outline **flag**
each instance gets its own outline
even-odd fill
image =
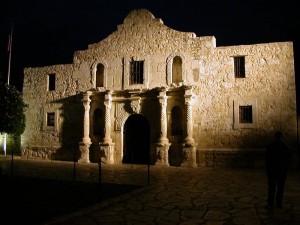
[[[11,50],[11,46],[12,42],[11,44],[12,39],[11,41],[11,35],[9,35],[8,38],[8,46],[7,51],[10,52]]]
[[[12,48],[12,40],[13,28],[13,24],[12,22],[11,31],[8,37],[8,46],[7,51],[10,52],[11,52]]]
[[[10,76],[10,70],[11,62],[11,58],[12,50],[11,52],[12,48],[12,39],[13,29],[13,25],[12,23],[11,32],[9,36],[8,45],[9,58],[8,73],[8,78],[7,83],[9,86]]]

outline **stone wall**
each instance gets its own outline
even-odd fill
[[[214,147],[218,148],[239,147],[246,148],[250,146],[252,147],[261,148],[265,146],[269,138],[273,136],[274,131],[281,130],[285,133],[291,146],[295,147],[297,123],[296,120],[296,103],[293,52],[291,43],[273,43],[269,44],[265,44],[246,46],[242,46],[220,47],[216,49],[215,53],[206,57],[201,64],[200,68],[203,72],[200,76],[200,81],[196,87],[195,92],[194,115],[194,133],[200,148]],[[235,129],[234,122],[234,104],[246,103],[253,101],[256,107],[255,111],[257,118],[256,126],[250,129],[239,128]],[[233,56],[245,54],[246,78],[234,78],[233,67]]]

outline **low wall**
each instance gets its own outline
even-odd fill
[[[246,168],[261,169],[265,167],[265,150],[263,149],[246,150],[234,149],[208,149],[203,150],[198,150],[196,154],[197,163],[198,167],[205,167],[228,168]],[[70,151],[64,152],[61,147],[57,147],[28,147],[22,151],[22,158],[37,159],[62,160],[73,161],[76,154],[81,154],[78,152]],[[292,161],[290,167],[292,169],[300,169],[299,157],[299,153],[295,151],[292,151]],[[179,164],[172,166],[181,166]]]
[[[265,149],[251,149],[247,150],[233,149],[212,149],[208,150],[197,150],[197,163],[199,167],[212,167],[233,168],[249,168],[260,169],[265,168]],[[300,164],[299,163],[299,153],[295,151],[292,151],[292,158],[290,168],[293,169],[298,169]]]

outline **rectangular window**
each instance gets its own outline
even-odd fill
[[[55,113],[53,112],[49,112],[51,113],[47,113],[47,126],[54,127],[55,125]]]
[[[232,104],[233,102],[233,117],[234,121],[233,122],[233,128],[236,129],[248,129],[257,128],[258,126],[258,108],[260,107],[260,103],[259,99],[253,98],[242,98],[240,99],[233,99]]]
[[[48,91],[52,91],[55,90],[55,84],[56,74],[49,74],[48,77]]]
[[[143,84],[144,78],[144,61],[131,61],[130,64],[130,79],[129,83],[130,85],[135,84]]]
[[[248,106],[239,106],[239,122],[242,123],[252,123],[253,121],[252,110],[252,106],[250,105],[246,105]]]
[[[234,57],[234,68],[235,78],[245,78],[245,58],[244,56],[240,56],[238,57]]]

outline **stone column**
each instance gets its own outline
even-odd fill
[[[82,140],[79,144],[80,154],[81,152],[80,158],[79,156],[78,162],[88,163],[90,162],[89,157],[89,148],[91,144],[91,140],[89,136],[90,126],[90,101],[91,103],[90,96],[90,92],[87,92],[83,94],[83,98],[82,100],[84,108],[83,128],[83,136]]]
[[[167,89],[166,88],[162,88],[159,93],[158,97],[160,105],[160,126],[161,124],[160,136],[156,145],[157,153],[157,158],[156,165],[163,165],[167,166],[169,165],[168,158],[168,153],[170,145],[169,141],[167,137],[167,111],[166,113],[167,105],[167,97],[166,93]]]
[[[185,93],[184,98],[185,96],[186,115],[186,136],[184,142],[185,145],[188,146],[192,146],[194,145],[193,132],[193,119],[192,110],[193,98],[192,87],[188,86],[190,87],[186,87]]]
[[[181,165],[182,166],[188,166],[195,167],[197,166],[196,161],[196,148],[195,143],[193,137],[193,117],[192,113],[193,97],[193,87],[191,86],[186,86],[185,89],[185,96],[184,94],[186,110],[185,117],[186,121],[185,137],[183,145],[183,161]]]
[[[101,161],[102,159],[105,163],[112,164],[114,163],[114,145],[116,145],[112,142],[111,135],[111,119],[110,114],[111,116],[112,96],[112,91],[108,90],[105,95],[104,103],[105,107],[105,117],[104,132],[104,136],[103,141],[99,143],[100,147],[100,152],[102,157]]]
[[[104,106],[105,104],[105,121],[104,132],[104,136],[103,143],[111,144],[110,143],[112,142],[111,135],[111,116],[110,118],[111,113],[112,99],[111,91],[107,91],[105,95]]]

